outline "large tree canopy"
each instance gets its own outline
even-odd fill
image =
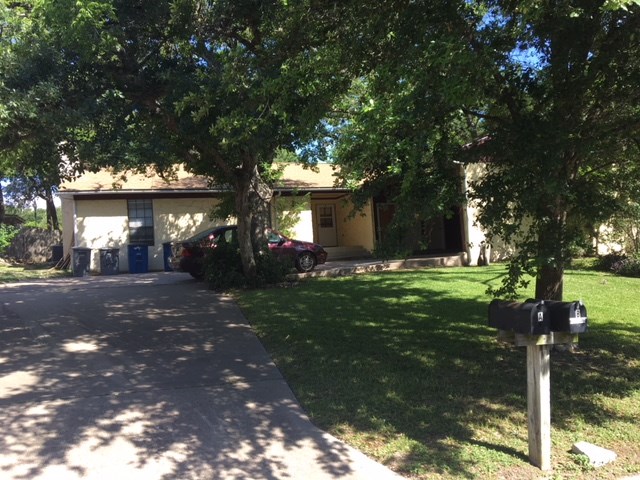
[[[409,215],[421,210],[436,212],[445,206],[456,190],[452,183],[453,161],[485,161],[486,174],[470,185],[470,197],[480,208],[479,220],[489,234],[516,243],[518,250],[500,294],[513,294],[525,271],[537,275],[537,298],[561,299],[563,271],[575,248],[595,226],[608,220],[616,210],[640,193],[640,88],[640,10],[635,2],[569,1],[553,2],[521,1],[453,2],[394,2],[396,15],[388,18],[386,35],[372,44],[371,69],[359,79],[346,102],[348,115],[334,124],[338,143],[335,152],[348,180],[362,180],[370,190],[390,190],[399,204],[409,205]]]
[[[335,70],[334,44],[327,40],[336,30],[338,11],[327,4],[317,9],[315,2],[178,0],[153,2],[114,0],[74,1],[37,0],[18,7],[28,20],[27,34],[16,35],[8,46],[17,61],[27,57],[34,65],[41,62],[28,52],[27,39],[38,47],[31,51],[48,51],[56,68],[45,68],[38,76],[15,61],[5,75],[5,84],[13,83],[5,97],[29,98],[38,89],[52,85],[64,90],[49,96],[58,101],[57,112],[62,118],[51,140],[66,147],[73,159],[81,162],[78,168],[108,166],[119,168],[144,168],[151,165],[164,172],[180,161],[191,171],[212,178],[216,183],[229,185],[234,192],[241,253],[245,275],[255,274],[254,250],[267,220],[265,212],[272,191],[264,177],[279,148],[293,149],[304,145],[334,99],[348,84],[348,79]],[[15,113],[2,130],[23,136],[17,143],[24,145],[24,139],[44,124],[45,119],[35,118],[35,127]]]
[[[244,272],[251,277],[256,267],[253,256],[271,193],[266,173],[279,147],[310,154],[330,138],[330,154],[342,164],[346,183],[363,187],[367,194],[383,191],[401,207],[400,218],[423,219],[444,212],[460,196],[457,162],[485,161],[486,174],[470,186],[469,196],[480,206],[480,221],[490,234],[517,243],[518,250],[503,292],[512,294],[524,271],[537,274],[537,297],[561,298],[563,271],[575,247],[589,231],[638,194],[639,187],[640,65],[640,14],[637,0],[587,0],[579,2],[379,0],[375,2],[184,0],[150,2],[115,0],[34,0],[4,4],[1,11],[0,132],[0,166],[4,171],[20,162],[44,162],[57,168],[58,153],[65,153],[72,173],[88,167],[146,168],[150,164],[164,172],[180,161],[190,170],[229,185],[234,192]],[[335,99],[351,85],[350,94]]]

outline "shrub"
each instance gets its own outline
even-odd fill
[[[5,253],[8,247],[11,245],[12,241],[19,231],[19,228],[10,225],[0,224],[0,253]]]
[[[276,256],[265,246],[256,256],[257,275],[255,280],[251,286],[260,287],[265,285],[283,283],[286,279],[286,277],[294,267],[292,258],[281,256]]]
[[[614,263],[611,267],[611,271],[619,275],[629,277],[640,277],[640,258],[628,257],[629,258],[624,258]]]
[[[219,243],[216,247],[208,251],[204,258],[205,279],[213,290],[224,291],[236,288],[254,287],[260,287],[270,284],[276,284],[285,281],[287,275],[291,270],[293,265],[291,259],[276,256],[265,247],[255,255],[257,272],[255,279],[249,280],[243,274],[240,254],[237,245],[225,243]]]
[[[234,288],[239,288],[245,286],[246,280],[242,272],[242,266],[238,246],[223,242],[219,242],[214,249],[208,249],[204,258],[204,272],[205,279],[209,284],[212,289],[224,291]]]
[[[626,259],[626,255],[619,253],[611,253],[606,255],[598,257],[598,258],[594,265],[597,270],[611,272],[613,265],[625,259]]]
[[[596,262],[596,267],[598,270],[611,272],[618,275],[630,277],[640,277],[640,257],[629,257],[626,255],[618,253],[612,253],[598,258]]]

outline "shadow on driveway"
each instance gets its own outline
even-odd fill
[[[0,426],[4,434],[0,444],[0,478],[7,479],[290,479],[369,479],[400,478],[348,446],[312,426],[280,374],[234,303],[227,297],[216,295],[184,275],[171,273],[61,279],[0,286]]]

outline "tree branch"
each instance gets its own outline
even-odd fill
[[[491,120],[503,124],[507,123],[507,119],[494,115],[483,114],[483,113],[472,110],[465,107],[461,107],[462,112],[468,115],[474,116],[482,119]]]

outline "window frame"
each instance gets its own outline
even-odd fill
[[[127,221],[130,244],[151,246],[155,245],[155,230],[153,208],[153,200],[147,198],[135,199],[127,199]]]

